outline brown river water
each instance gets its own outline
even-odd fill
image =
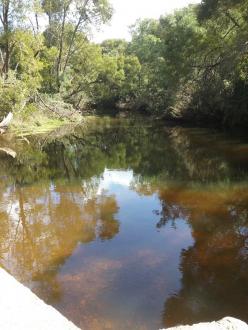
[[[4,138],[0,139],[0,147],[10,147],[18,153],[15,160],[3,152],[0,153],[0,264],[19,280],[81,328],[88,330],[120,329],[145,330],[219,319],[225,316],[233,316],[248,322],[248,140],[241,138],[232,138],[214,130],[165,126],[161,124],[142,120],[135,120],[102,118],[86,129],[79,128],[60,137],[51,135],[15,140]]]

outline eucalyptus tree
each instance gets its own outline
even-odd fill
[[[93,25],[95,26],[106,22],[111,18],[112,12],[112,8],[107,0],[43,0],[42,3],[43,9],[48,17],[49,25],[45,34],[48,47],[55,46],[58,48],[58,53],[55,65],[57,91],[59,91],[63,77],[70,63],[73,52],[76,51],[76,38],[79,33],[86,32],[89,27]]]
[[[25,2],[21,0],[0,0],[0,11],[1,33],[1,42],[0,46],[1,58],[1,74],[7,78],[9,70],[10,62],[13,49],[14,46],[12,42],[12,33],[15,27],[17,27],[23,20],[25,8]]]
[[[0,96],[1,100],[0,109],[1,116],[10,111],[20,111],[24,109],[26,105],[36,92],[40,86],[41,80],[40,72],[42,65],[40,58],[40,53],[43,48],[43,39],[41,35],[35,35],[33,28],[34,7],[36,0],[32,1],[18,0],[1,0],[0,3]]]

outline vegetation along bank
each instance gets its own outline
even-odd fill
[[[129,42],[122,40],[107,40],[99,44],[92,42],[90,37],[92,28],[97,28],[111,20],[113,9],[108,0],[19,0],[0,0],[0,21],[1,25],[0,42],[0,115],[1,119],[11,111],[14,115],[14,129],[19,130],[23,127],[32,127],[34,131],[42,126],[52,126],[70,121],[80,122],[82,114],[97,108],[127,109],[132,113],[143,112],[168,119],[233,128],[242,126],[248,127],[248,0],[203,0],[199,5],[192,5],[165,16],[161,15],[160,20],[148,19],[137,21],[131,28],[133,39]]]

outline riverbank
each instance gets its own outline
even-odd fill
[[[65,120],[53,119],[45,117],[40,121],[32,121],[24,123],[23,121],[22,123],[14,122],[12,126],[11,124],[10,131],[12,133],[18,137],[23,137],[33,135],[37,135],[44,134],[48,133],[65,125],[69,123],[69,121]]]
[[[8,133],[12,134],[17,137],[24,137],[28,136],[46,134],[58,129],[64,126],[73,125],[78,125],[83,124],[85,120],[83,116],[77,114],[77,116],[72,116],[72,118],[68,118],[64,117],[63,118],[59,118],[55,116],[49,116],[42,114],[36,114],[28,119],[22,118],[19,116],[14,116],[13,122],[11,124],[7,132]]]
[[[0,286],[1,290],[0,303],[0,329],[5,330],[52,330],[56,329],[65,330],[80,330],[73,323],[68,320],[52,307],[46,304],[27,288],[16,280],[4,270],[0,268]]]
[[[27,105],[21,110],[17,111],[13,111],[13,119],[11,123],[7,132],[9,132],[16,136],[26,137],[25,136],[45,134],[50,132],[63,126],[70,124],[76,125],[80,124],[84,122],[84,118],[80,112],[72,107],[72,105],[65,102],[59,98],[52,98],[48,95],[40,95],[38,94],[34,103]]]

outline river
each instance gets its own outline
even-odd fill
[[[1,138],[0,147],[11,147],[18,153],[15,160],[4,153],[0,152],[0,264],[45,301],[53,306],[77,325],[85,330],[122,329],[145,330],[219,319],[225,316],[233,316],[248,322],[248,141],[243,138],[234,138],[214,130],[198,128],[168,127],[162,123],[145,120],[101,118],[86,129],[79,127],[62,137],[46,136],[12,140]]]

